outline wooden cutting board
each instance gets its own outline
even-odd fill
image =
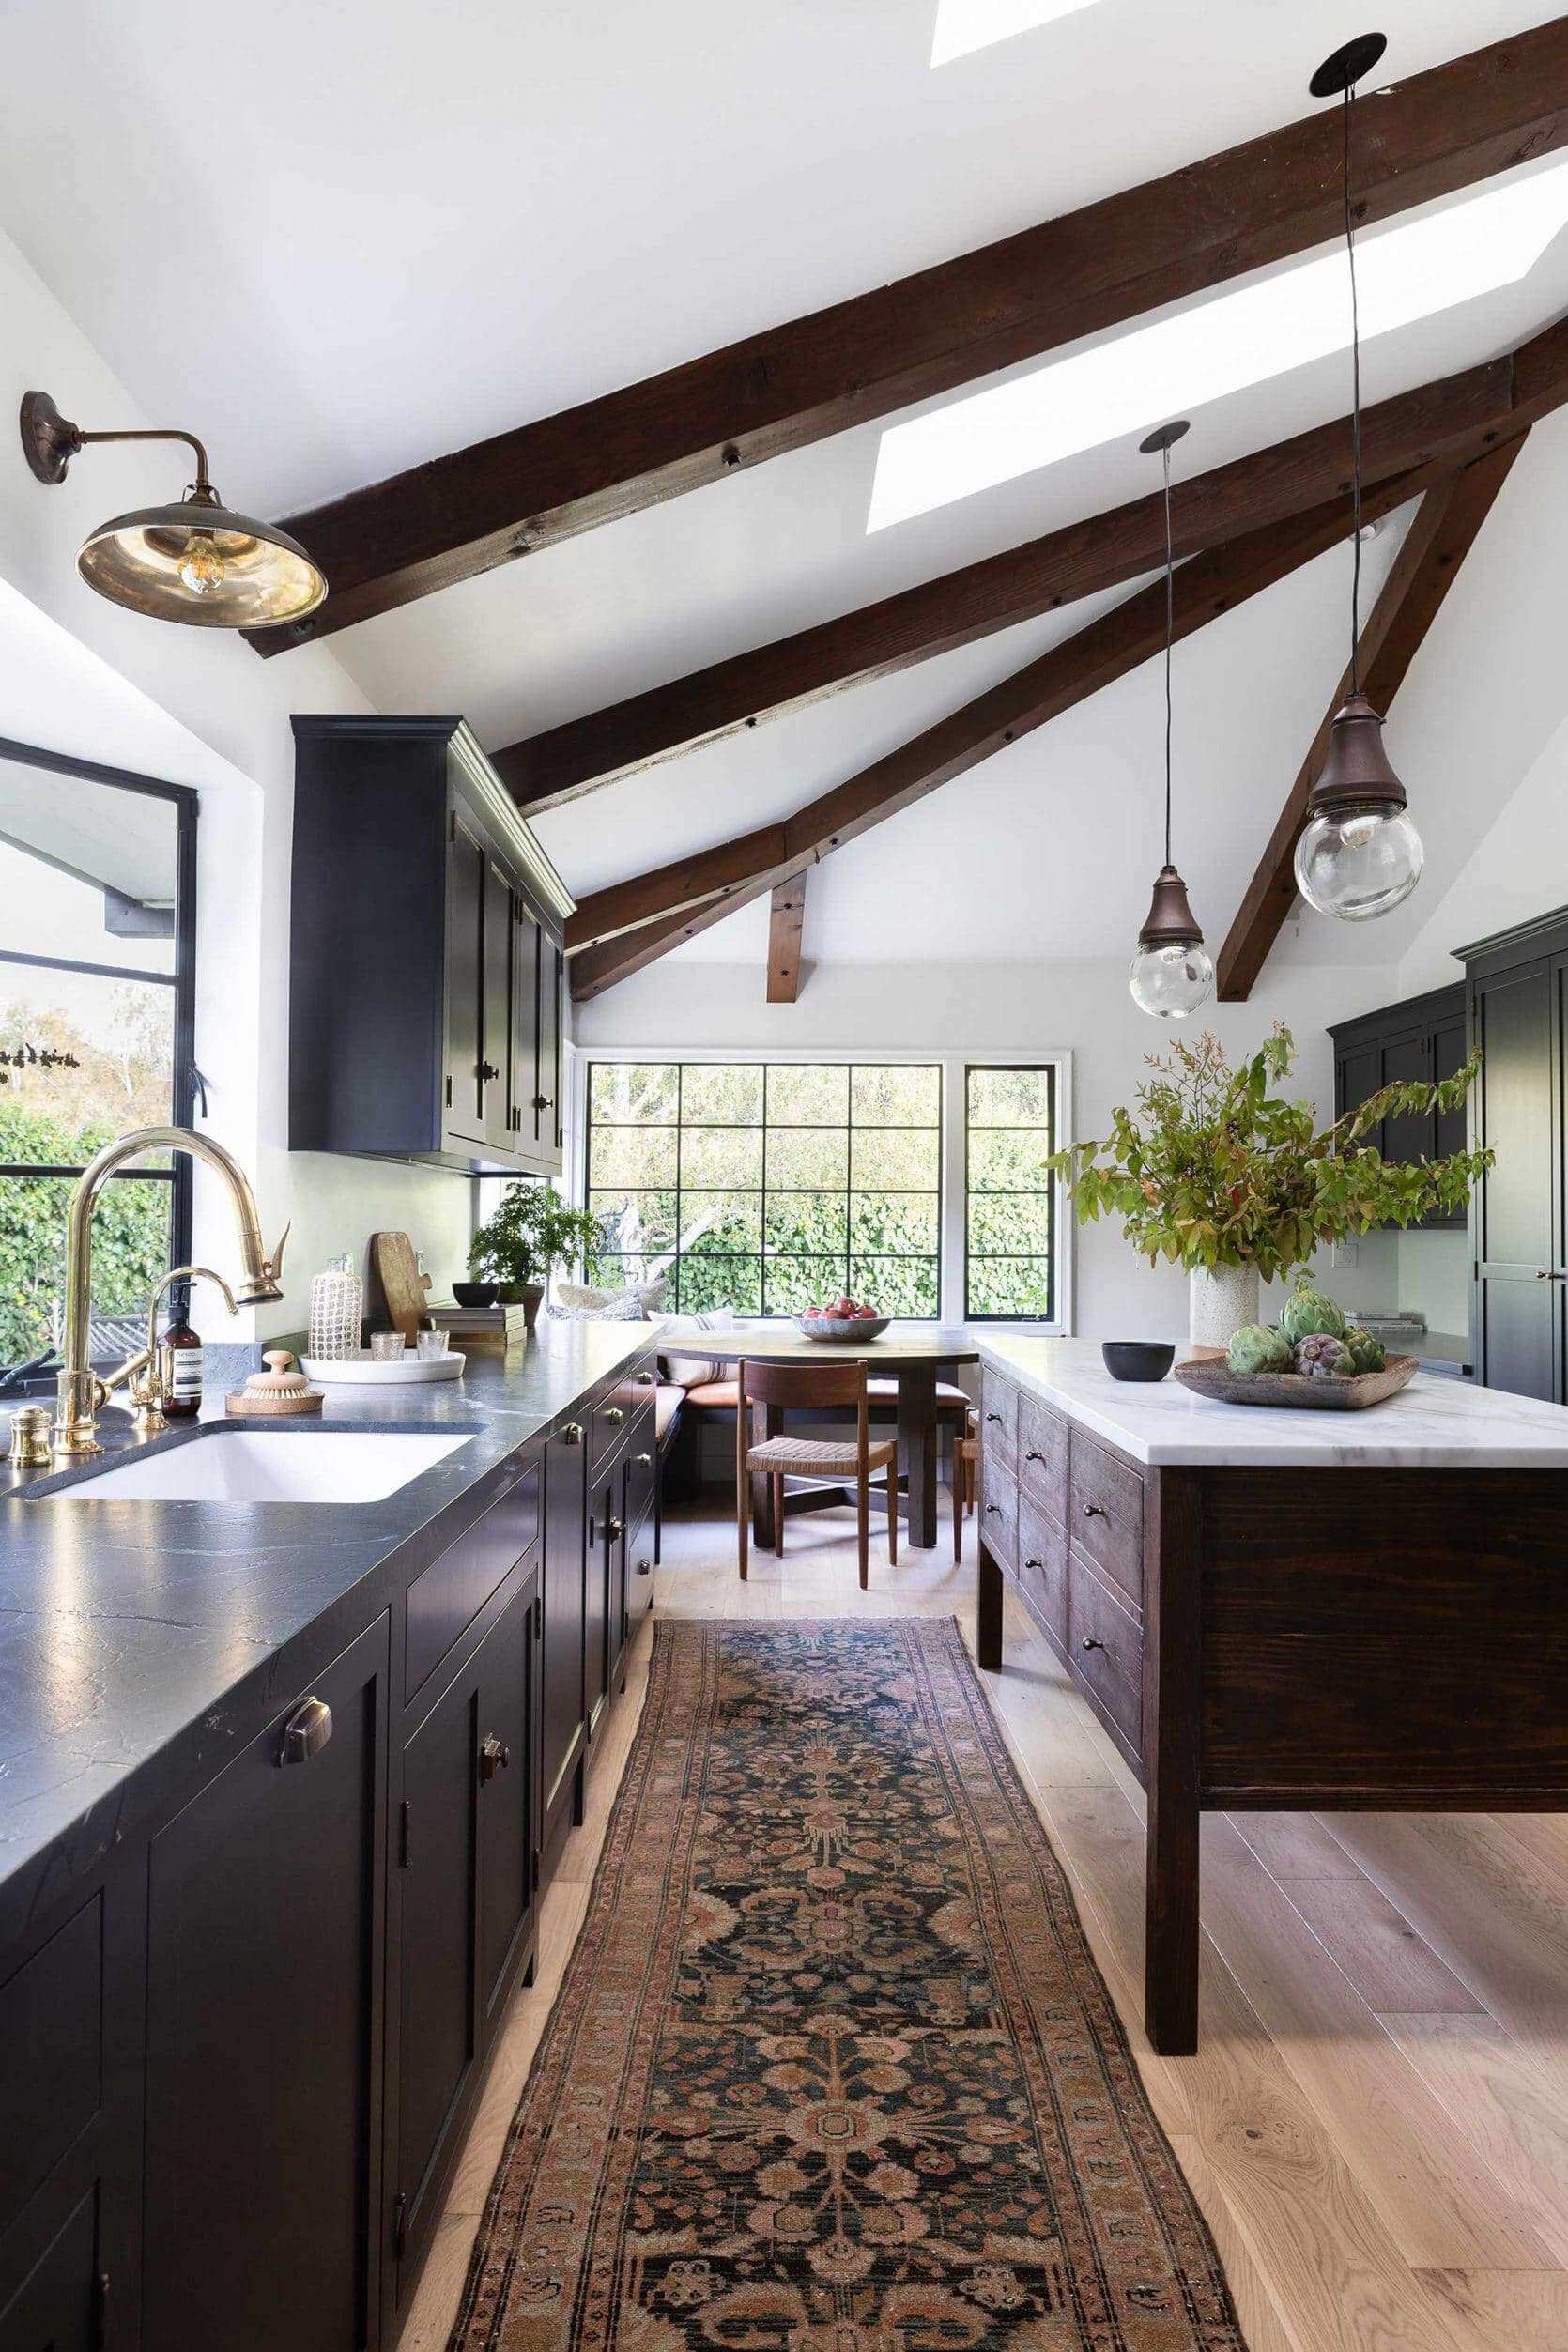
[[[376,1232],[371,1237],[371,1258],[383,1291],[390,1321],[411,1345],[420,1327],[427,1320],[430,1276],[420,1271],[416,1253],[407,1232]]]

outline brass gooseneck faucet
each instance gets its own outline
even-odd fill
[[[96,1416],[112,1390],[147,1365],[151,1350],[139,1351],[105,1378],[93,1372],[88,1361],[92,1214],[102,1187],[119,1166],[146,1151],[162,1148],[183,1151],[210,1164],[225,1181],[238,1229],[245,1277],[232,1294],[237,1306],[274,1301],[283,1296],[280,1278],[287,1228],[270,1254],[264,1249],[254,1194],[244,1172],[226,1149],[206,1135],[174,1124],[140,1129],[101,1148],[77,1180],[69,1213],[64,1332],[52,1448],[55,1459],[77,1457],[101,1451],[96,1436]]]

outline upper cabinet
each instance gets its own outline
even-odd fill
[[[1467,1026],[1464,983],[1456,984],[1336,1025],[1330,1032],[1335,1047],[1335,1118],[1355,1109],[1387,1085],[1415,1080],[1431,1083],[1453,1076],[1465,1063]],[[1411,1161],[1437,1158],[1465,1147],[1466,1113],[1463,1107],[1453,1113],[1393,1117],[1373,1126],[1362,1139],[1391,1161]],[[1465,1229],[1466,1212],[1433,1213],[1416,1230]]]
[[[449,718],[297,716],[290,997],[290,1147],[414,1159],[469,1171],[556,1173],[561,1164],[562,921],[574,903],[464,722]]]

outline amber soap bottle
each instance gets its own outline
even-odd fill
[[[189,1320],[190,1284],[179,1284],[171,1291],[171,1318],[163,1336],[164,1361],[166,1369],[164,1412],[166,1419],[195,1419],[200,1407],[203,1382],[203,1342]]]

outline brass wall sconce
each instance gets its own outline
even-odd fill
[[[23,398],[20,419],[22,443],[32,473],[46,485],[63,482],[71,459],[89,443],[172,440],[186,443],[196,455],[196,479],[180,502],[117,515],[91,531],[78,553],[78,569],[85,583],[111,601],[155,619],[216,628],[266,628],[297,622],[317,607],[328,592],[325,577],[303,548],[278,527],[223,507],[209,479],[206,449],[194,436],[178,430],[85,431],[62,416],[50,395],[31,390]]]

